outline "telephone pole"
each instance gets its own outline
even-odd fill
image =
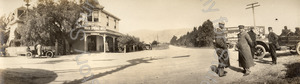
[[[158,34],[157,35],[157,43],[159,41]]]
[[[253,3],[246,5],[248,7],[245,9],[250,9],[251,7],[253,14],[253,20],[254,28],[256,28],[255,19],[255,10],[254,12],[255,7],[261,6],[257,3],[259,2],[254,2],[256,3]]]
[[[26,18],[28,18],[28,14],[29,12],[28,7],[30,6],[29,2],[32,0],[25,0],[23,1],[27,3],[25,4],[27,8],[26,9]]]

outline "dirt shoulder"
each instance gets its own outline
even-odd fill
[[[288,53],[279,53],[278,59],[278,64],[276,65],[270,65],[271,61],[271,57],[267,57],[261,60],[255,60],[256,66],[252,67],[251,70],[252,71],[250,75],[246,76],[239,76],[239,78],[233,79],[232,79],[226,83],[233,84],[285,84],[289,83],[293,84],[300,83],[300,56],[296,55],[292,55]]]

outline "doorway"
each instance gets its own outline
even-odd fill
[[[96,40],[96,36],[89,36],[88,39],[88,51],[96,51],[97,50],[96,47],[96,42],[97,44]]]

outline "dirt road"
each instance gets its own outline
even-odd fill
[[[210,73],[211,70],[209,66],[216,65],[218,59],[214,57],[214,49],[185,48],[180,47],[170,46],[170,48],[165,50],[150,50],[137,52],[127,53],[100,53],[82,54],[74,55],[62,56],[55,58],[48,59],[44,58],[28,59],[25,57],[8,57],[0,58],[1,62],[0,69],[13,68],[24,68],[43,69],[56,72],[55,73],[59,76],[49,84],[59,84],[63,83],[76,84],[82,83],[82,81],[86,81],[83,83],[89,83],[93,81],[97,81],[101,84],[194,84],[205,83],[209,82],[210,84],[217,83],[217,84],[230,83],[239,79],[244,78],[243,73],[241,73],[242,68],[238,67],[237,55],[237,51],[230,50],[230,60],[232,67],[225,69],[229,73],[224,77],[213,76],[217,74]],[[256,60],[256,66],[251,69],[252,73],[256,73],[259,72],[266,67],[278,68],[279,71],[284,68],[283,64],[293,55],[285,54],[278,58],[279,62],[277,66],[272,66],[267,62],[271,61],[271,58],[266,58],[263,60]],[[78,60],[75,58],[78,57]]]

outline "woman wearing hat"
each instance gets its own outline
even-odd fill
[[[244,71],[244,76],[246,76],[250,74],[250,69],[249,71],[250,67],[251,67],[255,65],[252,57],[250,46],[254,45],[253,44],[251,39],[247,32],[245,30],[243,25],[239,25],[238,28],[239,26],[240,33],[238,35],[238,40],[237,47],[239,51],[239,58],[238,56],[239,66],[242,67],[243,67]]]

